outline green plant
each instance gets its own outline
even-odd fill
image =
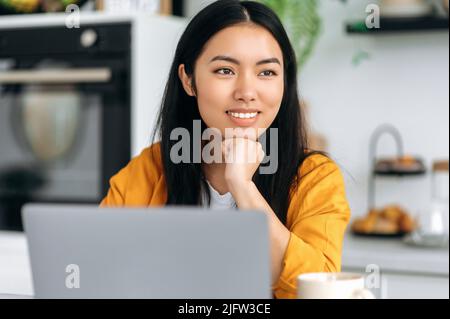
[[[283,22],[295,51],[296,51],[297,61],[299,67],[303,66],[312,54],[315,45],[320,34],[322,24],[321,19],[318,13],[318,4],[319,0],[258,0],[262,3],[268,6],[274,10]]]

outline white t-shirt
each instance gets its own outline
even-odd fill
[[[236,204],[234,199],[231,193],[229,192],[222,195],[212,187],[212,185],[207,181],[208,186],[211,196],[210,206],[207,208],[216,209],[222,209],[220,210],[229,209],[236,209]],[[206,194],[204,194],[203,206],[207,207],[207,203]]]

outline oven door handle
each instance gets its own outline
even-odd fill
[[[37,84],[35,83],[44,84],[60,84],[93,83],[105,83],[110,81],[112,77],[111,69],[107,68],[79,68],[75,69],[25,70],[0,71],[0,84]]]

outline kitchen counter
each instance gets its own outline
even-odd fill
[[[342,266],[348,268],[358,268],[365,269],[367,265],[374,264],[380,267],[380,270],[384,271],[417,274],[444,276],[449,277],[449,249],[433,249],[410,246],[403,243],[401,239],[397,238],[370,238],[355,236],[349,233],[345,236],[342,260]]]
[[[434,278],[439,278],[439,285],[448,291],[449,257],[449,249],[426,249],[406,246],[398,239],[372,239],[356,237],[349,234],[345,237],[342,264],[344,270],[352,270],[364,272],[367,265],[374,264],[379,266],[382,272],[393,273],[408,275],[408,282],[415,284],[415,275],[425,276],[427,284]],[[26,238],[23,233],[15,232],[0,232],[0,297],[11,295],[24,295],[29,296],[33,295],[33,290]],[[401,289],[400,294],[406,293]]]

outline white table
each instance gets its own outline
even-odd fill
[[[32,296],[33,294],[32,280],[28,254],[28,250],[26,238],[24,234],[19,232],[6,232],[0,231],[0,294],[3,299],[9,295],[19,295]]]
[[[397,239],[369,239],[356,237],[349,234],[345,237],[342,263],[343,271],[355,271],[364,273],[368,265],[378,265],[382,274],[382,286],[377,293],[378,297],[391,298],[424,298],[429,297],[448,298],[449,290],[449,249],[425,249],[406,246]],[[33,292],[31,272],[25,235],[21,233],[0,231],[0,293],[1,297],[20,295],[21,296],[32,296]]]

